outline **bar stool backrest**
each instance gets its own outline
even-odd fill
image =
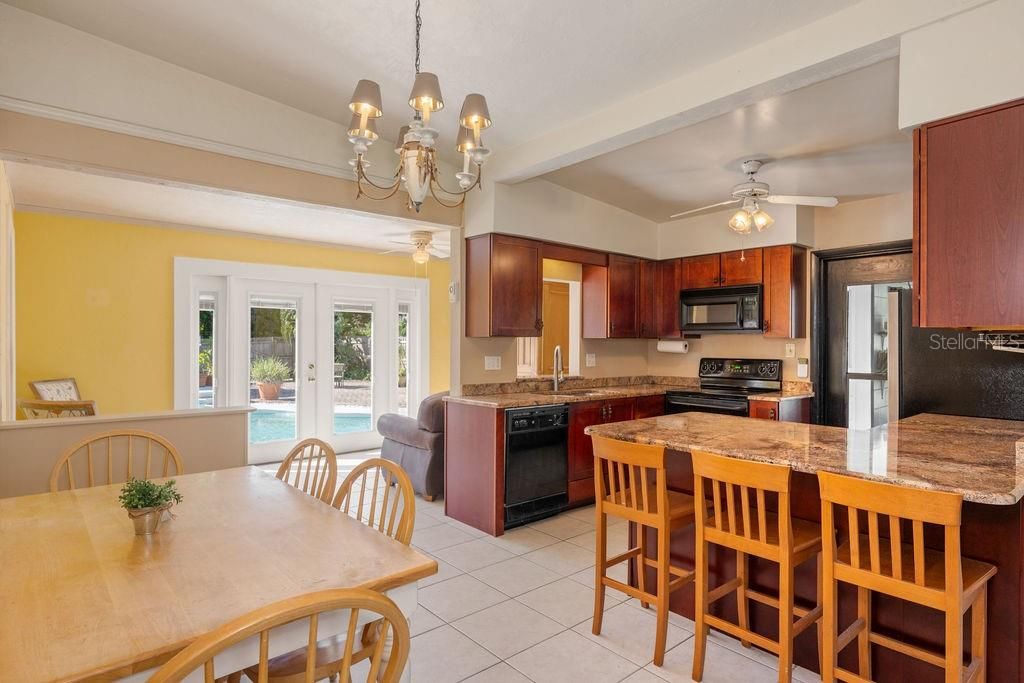
[[[962,496],[954,493],[914,489],[820,471],[818,475],[822,508],[822,526],[825,561],[835,563],[837,578],[856,575],[859,585],[874,585],[879,589],[911,594],[921,602],[941,608],[945,595],[959,595],[962,590],[960,535]],[[926,524],[942,526],[944,539],[944,590],[939,590],[926,565],[924,540]],[[836,536],[837,506],[845,507],[850,546],[848,562],[837,559]],[[905,553],[902,542],[904,526],[909,526],[912,534],[911,553]],[[887,517],[888,537],[882,537],[880,516]],[[866,517],[866,538],[860,521]]]
[[[788,555],[793,545],[790,511],[790,487],[791,467],[745,460],[698,451],[692,451],[698,532],[711,542],[772,560]],[[712,503],[710,515],[706,507],[698,502],[707,500],[709,492]]]
[[[649,526],[659,526],[668,515],[668,500],[665,447],[659,446],[628,443],[595,435],[592,440],[595,459],[595,490],[598,508],[605,513]]]

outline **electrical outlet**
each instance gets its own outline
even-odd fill
[[[484,362],[485,370],[490,371],[501,370],[501,356],[485,356]]]
[[[785,346],[785,358],[791,358],[795,357],[795,343],[787,343]]]
[[[809,362],[807,358],[799,358],[797,362],[797,376],[800,378],[807,378],[809,375]]]
[[[597,364],[596,357],[596,353],[587,353],[585,357],[585,363],[586,367],[595,367]]]

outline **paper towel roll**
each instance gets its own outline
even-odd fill
[[[689,349],[689,343],[685,340],[659,340],[657,344],[657,351],[668,353],[687,353]]]

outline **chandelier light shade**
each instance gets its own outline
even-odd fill
[[[348,135],[350,139],[362,138],[371,142],[376,141],[379,137],[376,127],[375,119],[371,118],[364,119],[358,114],[354,114],[351,119],[348,130]]]
[[[729,227],[734,231],[740,234],[750,234],[753,222],[751,214],[745,209],[741,209],[733,214],[728,223]]]
[[[417,248],[412,256],[412,260],[416,263],[422,265],[427,263],[430,259],[430,255],[428,251],[424,248]]]
[[[379,84],[370,80],[363,79],[358,82],[352,96],[349,106],[350,110],[355,114],[360,116],[365,114],[369,118],[377,118],[383,115],[381,95]]]
[[[382,115],[380,87],[371,80],[359,80],[349,106],[354,115],[348,130],[357,157],[349,162],[356,170],[357,197],[367,196],[372,199],[387,200],[404,187],[409,197],[409,206],[418,212],[428,194],[443,206],[453,208],[463,204],[467,193],[475,187],[481,187],[482,166],[490,152],[482,143],[480,132],[492,124],[484,95],[473,93],[466,97],[459,119],[460,124],[455,147],[463,156],[462,170],[454,174],[460,186],[458,191],[447,190],[440,182],[436,147],[439,131],[429,126],[431,114],[445,107],[437,74],[420,71],[420,35],[421,31],[420,0],[415,0],[415,43],[414,80],[408,103],[414,112],[411,122],[400,129],[395,149],[400,161],[389,186],[372,182],[366,172],[369,163],[364,157],[370,144],[379,138],[374,120]],[[422,258],[424,264],[430,255],[425,251],[413,256]],[[439,197],[439,193],[455,200],[451,204]]]
[[[485,97],[481,94],[473,93],[466,96],[462,108],[460,115],[460,122],[463,127],[472,130],[482,130],[488,128],[491,124],[490,114],[487,105]]]
[[[444,103],[438,78],[434,73],[421,72],[416,74],[409,100],[410,107],[424,115],[425,120],[430,113],[443,109]]]

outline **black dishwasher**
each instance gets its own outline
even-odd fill
[[[504,517],[506,529],[556,514],[568,506],[568,407],[564,405],[505,410],[505,490]]]

